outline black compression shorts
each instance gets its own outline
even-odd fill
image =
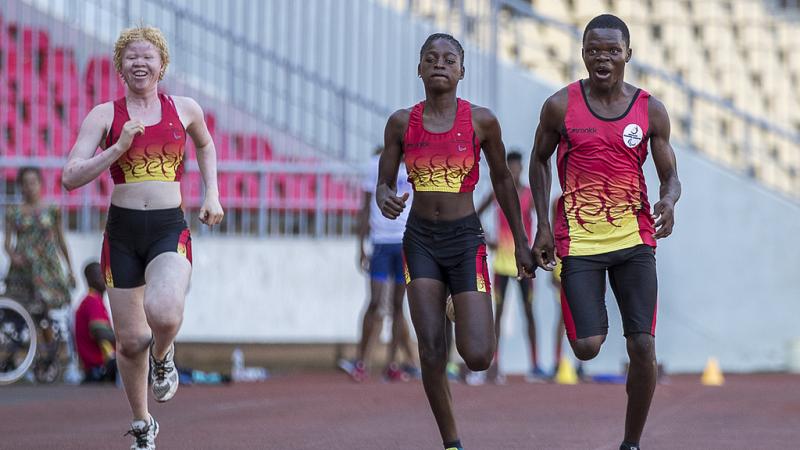
[[[491,289],[488,270],[486,248],[483,229],[476,214],[452,221],[432,221],[418,218],[412,214],[408,219],[403,240],[403,253],[405,268],[405,276],[407,284],[418,278],[428,278],[443,281],[452,295],[473,291],[491,293]]]
[[[101,257],[101,265],[107,286],[115,288],[134,288],[145,284],[145,268],[158,255],[169,252],[177,252],[192,262],[191,237],[189,229],[184,219],[183,211],[179,208],[156,210],[132,210],[111,205],[109,210]]]
[[[599,335],[606,335],[608,331],[608,319],[605,305],[606,271],[620,310],[625,336],[636,333],[647,333],[655,336],[657,301],[657,280],[655,256],[655,249],[645,244],[641,244],[633,247],[602,254],[587,256],[568,256],[563,259],[562,280],[562,310],[568,338],[572,340]]]

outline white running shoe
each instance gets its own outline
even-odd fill
[[[175,394],[179,385],[179,375],[174,363],[174,343],[169,349],[163,360],[159,361],[153,356],[153,347],[151,342],[150,351],[150,376],[154,397],[157,402],[165,402],[170,400]]]
[[[469,371],[465,377],[465,383],[470,386],[480,386],[486,384],[486,371]]]
[[[134,438],[134,442],[129,449],[134,450],[155,450],[155,439],[159,430],[159,426],[156,420],[150,415],[150,421],[138,420],[132,422],[130,430],[124,435],[132,435]]]

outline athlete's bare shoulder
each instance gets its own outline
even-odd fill
[[[397,132],[404,133],[408,125],[409,119],[411,112],[412,108],[405,108],[397,110],[390,115],[388,119],[386,128],[393,131]]]
[[[100,127],[106,132],[111,126],[114,116],[114,101],[109,101],[107,102],[101,103],[93,107],[89,112],[84,120],[84,124],[93,127]]]
[[[194,112],[202,111],[202,109],[197,101],[190,97],[184,96],[171,96],[172,99],[179,111]]]
[[[648,120],[650,124],[650,135],[669,134],[670,126],[670,121],[666,107],[659,99],[652,95],[648,99]]]
[[[565,119],[568,103],[568,87],[564,87],[546,99],[542,107],[540,118],[540,123],[549,129],[560,130]]]
[[[498,124],[498,120],[496,116],[492,110],[487,107],[482,106],[474,104],[471,104],[471,111],[473,122],[482,128],[492,127]]]

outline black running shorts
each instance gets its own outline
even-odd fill
[[[568,256],[563,259],[562,280],[562,310],[568,338],[574,340],[599,335],[606,335],[608,331],[608,319],[605,303],[606,271],[621,313],[624,335],[639,333],[655,334],[657,302],[657,280],[655,254],[655,248],[642,244],[634,247],[597,255],[585,256]]]
[[[156,210],[132,210],[111,205],[109,210],[101,257],[101,265],[108,288],[134,288],[145,284],[144,276],[147,265],[158,255],[168,252],[177,252],[192,262],[191,237],[189,229],[184,219],[183,211],[179,208]]]
[[[418,218],[412,214],[408,219],[403,240],[403,254],[405,269],[405,277],[407,285],[417,278],[428,278],[443,281],[452,295],[475,291],[490,294],[491,289],[488,270],[486,248],[483,229],[476,214],[452,221],[432,221]]]

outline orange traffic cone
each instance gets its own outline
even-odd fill
[[[719,363],[717,359],[711,356],[708,360],[702,375],[701,379],[701,383],[706,386],[722,386],[724,383],[724,377],[720,368]]]

